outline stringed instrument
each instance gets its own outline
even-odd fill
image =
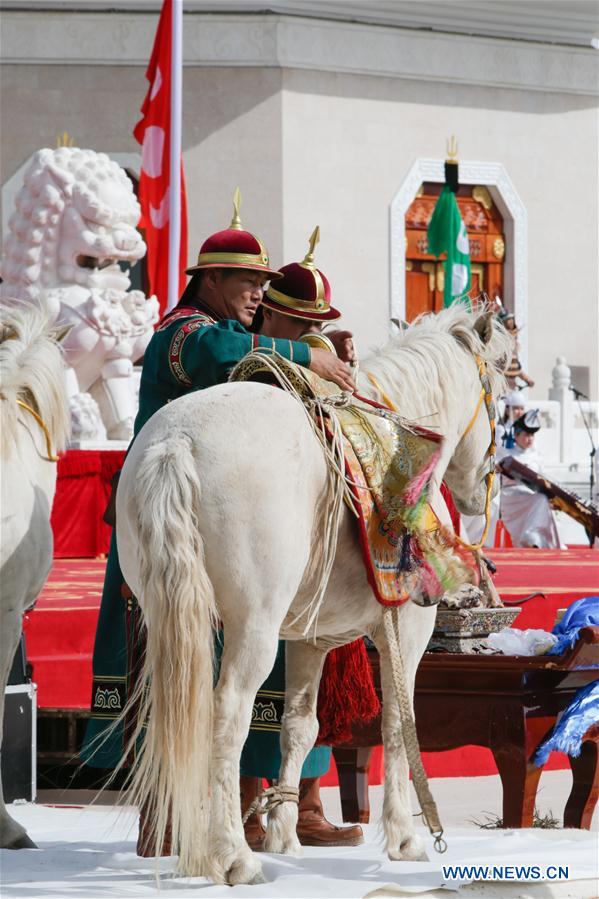
[[[502,474],[525,485],[534,491],[544,494],[552,507],[565,513],[581,524],[587,532],[590,538],[599,537],[599,509],[592,503],[584,501],[575,494],[566,490],[542,475],[534,471],[513,457],[507,456],[498,463],[498,467]]]

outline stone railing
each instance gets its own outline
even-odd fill
[[[584,419],[585,417],[590,429],[596,446],[599,442],[599,403],[582,399],[578,400],[572,390],[571,371],[563,356],[558,356],[552,372],[552,386],[549,391],[549,401],[559,408],[557,427],[558,441],[558,456],[556,461],[569,464],[583,464],[588,462],[591,443]]]

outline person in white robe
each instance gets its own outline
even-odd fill
[[[520,390],[514,390],[503,398],[504,409],[504,413],[498,421],[496,427],[496,443],[498,447],[504,447],[510,449],[515,445],[513,428],[514,422],[524,414],[525,410],[525,400]]]
[[[566,548],[559,536],[555,517],[547,497],[510,478],[501,474],[500,515],[515,547]],[[498,450],[497,459],[499,461],[507,456],[511,456],[535,472],[540,472],[543,464],[542,454],[534,447],[535,434],[541,428],[537,410],[532,410],[527,412],[514,422],[513,428],[515,445],[511,449],[503,447]]]

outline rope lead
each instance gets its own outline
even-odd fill
[[[412,775],[412,780],[422,811],[423,818],[431,834],[435,838],[434,847],[436,851],[441,853],[447,850],[447,844],[442,838],[444,831],[441,824],[436,804],[430,790],[427,777],[422,762],[411,701],[406,682],[401,652],[399,633],[399,607],[386,607],[382,617],[388,646],[393,682],[401,719],[401,734],[407,759]]]

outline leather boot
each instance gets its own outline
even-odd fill
[[[262,818],[260,814],[256,812],[249,817],[244,825],[244,829],[246,841],[252,851],[263,851],[266,831],[262,823]],[[240,775],[241,812],[243,816],[252,803],[262,792],[262,778]]]
[[[297,829],[297,834],[300,844],[306,846],[326,846],[331,847],[354,846],[361,845],[364,841],[362,828],[358,825],[342,827],[331,824],[324,816],[322,804],[320,797],[320,778],[305,778],[300,781],[299,790],[299,811]]]
[[[147,814],[145,805],[140,811],[139,830],[136,851],[138,856],[148,858],[157,856],[154,829],[154,821]],[[159,854],[161,856],[172,856],[172,838],[170,814],[169,816],[162,845]]]

